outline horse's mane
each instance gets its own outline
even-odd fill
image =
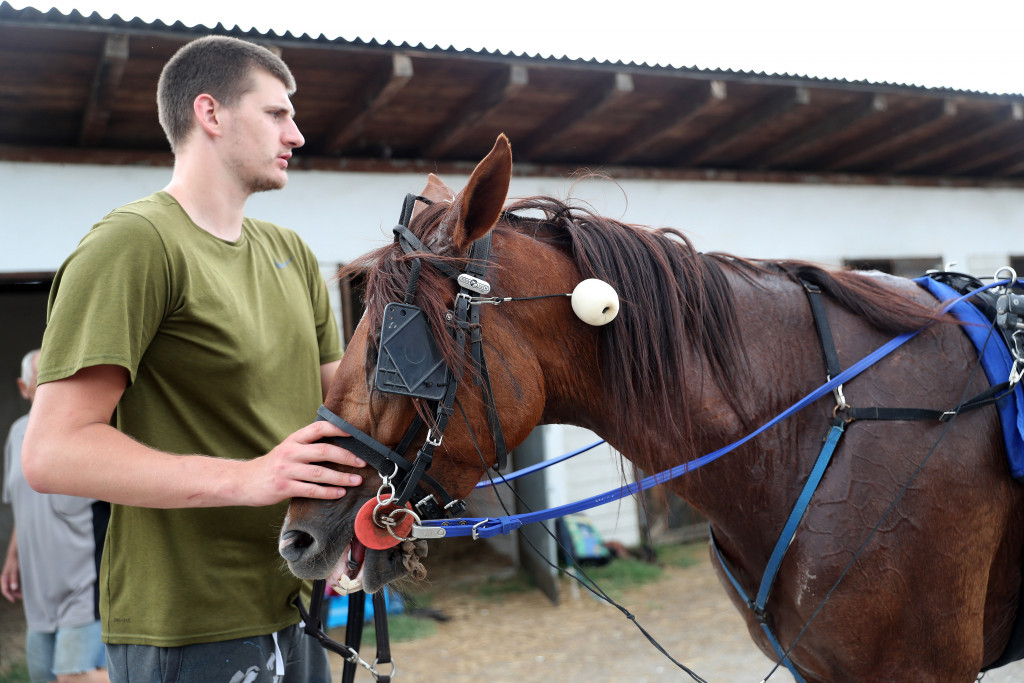
[[[651,229],[614,220],[551,197],[529,197],[509,204],[494,231],[512,230],[545,238],[545,242],[559,245],[575,261],[582,278],[597,278],[611,283],[623,303],[615,322],[602,329],[602,383],[607,401],[616,406],[619,424],[612,426],[619,433],[639,433],[640,427],[685,443],[694,437],[683,411],[674,411],[675,394],[688,358],[698,357],[724,392],[736,393],[749,373],[745,349],[734,314],[734,296],[726,274],[733,273],[762,288],[767,276],[812,282],[836,302],[885,332],[898,333],[917,329],[937,319],[934,310],[900,295],[875,278],[851,271],[832,271],[801,261],[757,261],[722,253],[700,253],[683,233],[673,228]],[[380,330],[384,304],[402,300],[411,274],[411,258],[395,243],[368,254],[348,265],[342,273],[367,271],[366,300],[369,330]],[[469,362],[465,350],[457,348],[443,323],[454,285],[436,269],[425,265],[420,273],[416,302],[426,313],[443,354],[451,366],[465,368]],[[453,205],[445,203],[426,207],[409,227],[428,246]]]
[[[606,400],[619,407],[617,432],[671,434],[685,444],[694,437],[683,412],[673,410],[673,396],[684,373],[686,358],[699,357],[719,386],[732,395],[739,392],[750,369],[734,313],[735,301],[726,273],[736,273],[756,286],[764,286],[763,276],[772,276],[813,283],[839,304],[885,332],[899,333],[917,329],[937,319],[934,310],[904,297],[875,278],[851,271],[832,271],[801,261],[755,261],[724,253],[699,253],[684,233],[672,228],[653,229],[621,222],[549,197],[528,197],[506,207],[507,222],[524,232],[531,221],[515,217],[518,213],[541,212],[546,228],[562,235],[563,247],[571,254],[583,278],[595,277],[611,283],[623,301],[618,318],[603,329],[602,380]],[[699,353],[687,354],[687,344]]]

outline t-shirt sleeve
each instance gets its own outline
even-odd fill
[[[326,283],[317,265],[317,260],[307,245],[307,279],[309,283],[311,300],[319,347],[320,363],[323,364],[339,360],[343,354],[338,326],[330,302],[330,298]]]
[[[157,232],[147,220],[136,214],[122,210],[109,215],[88,233],[58,271],[51,289],[38,378],[40,384],[69,377],[85,367],[108,364],[127,368],[133,382],[142,356],[170,307],[170,267],[164,246]]]

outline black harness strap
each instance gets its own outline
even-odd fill
[[[454,500],[439,483],[423,471],[414,480],[415,466],[399,455],[332,412],[324,406],[319,407],[316,420],[328,421],[351,435],[347,437],[331,437],[327,440],[357,455],[383,474],[391,477],[390,473],[404,473],[405,491],[408,495],[402,503],[407,502],[414,493],[421,518],[438,518],[445,515],[431,495],[417,484],[421,481],[432,488],[449,514],[461,514],[465,504]]]
[[[875,407],[862,408],[841,404],[837,406],[837,416],[841,416],[848,422],[860,420],[892,421],[915,420],[936,420],[942,422],[947,422],[957,415],[974,409],[995,403],[1011,388],[1007,381],[990,387],[976,396],[963,402],[951,410],[946,411],[931,409]],[[841,367],[827,316],[825,312],[819,287],[804,280],[800,280],[807,294],[815,325],[825,358],[828,379],[837,376],[841,371]]]
[[[385,598],[385,589],[382,589],[372,595],[374,610],[375,633],[377,645],[377,655],[374,665],[374,670],[378,665],[385,664],[392,665],[392,674],[388,675],[378,674],[377,681],[384,683],[389,683],[394,672],[393,664],[391,656],[386,599]]]
[[[365,617],[365,593],[361,590],[348,594],[348,611],[346,623],[345,646],[356,652],[360,651]],[[357,666],[357,662],[350,659],[344,659],[341,683],[354,683]]]

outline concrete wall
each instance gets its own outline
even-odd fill
[[[940,256],[944,262],[956,261],[960,268],[988,275],[991,264],[1002,265],[1010,254],[1024,253],[1024,243],[1015,249],[1019,227],[1024,224],[1024,190],[961,188],[745,183],[645,180],[573,180],[550,178],[514,178],[510,195],[546,194],[578,197],[606,215],[649,226],[673,226],[687,231],[701,250],[724,250],[751,257],[804,259],[837,264],[844,258]],[[93,222],[113,208],[165,186],[171,173],[167,168],[95,166],[0,162],[1,235],[0,272],[54,270]],[[426,179],[421,175],[293,171],[288,189],[254,196],[249,202],[249,213],[298,230],[324,263],[344,262],[390,239],[405,192],[420,192]],[[460,189],[466,177],[444,178],[451,187]]]
[[[836,265],[848,258],[932,258],[980,276],[990,276],[1013,256],[1024,255],[1024,241],[1017,235],[1024,224],[1024,190],[994,189],[640,180],[575,180],[555,178],[514,178],[510,195],[546,194],[583,199],[602,214],[645,225],[677,227],[687,232],[700,250],[723,250],[750,257],[804,259]],[[0,273],[54,271],[93,222],[115,207],[165,186],[171,174],[168,168],[93,166],[0,162],[0,236]],[[420,192],[426,179],[422,175],[293,171],[288,189],[251,198],[248,213],[293,228],[308,241],[327,270],[388,241],[406,192]],[[550,504],[561,504],[611,489],[622,483],[622,469],[605,446],[556,469],[547,482]],[[638,541],[635,503],[629,500],[590,513],[603,536],[630,545]],[[550,458],[596,438],[588,432],[557,426],[544,434]],[[443,178],[452,188],[462,188],[466,176]],[[12,359],[0,358],[6,369]]]

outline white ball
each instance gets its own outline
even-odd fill
[[[619,310],[619,299],[615,290],[607,283],[601,280],[592,278],[581,281],[574,289],[571,296],[571,303],[574,313],[583,321],[594,326],[604,325],[612,321],[616,316]]]

